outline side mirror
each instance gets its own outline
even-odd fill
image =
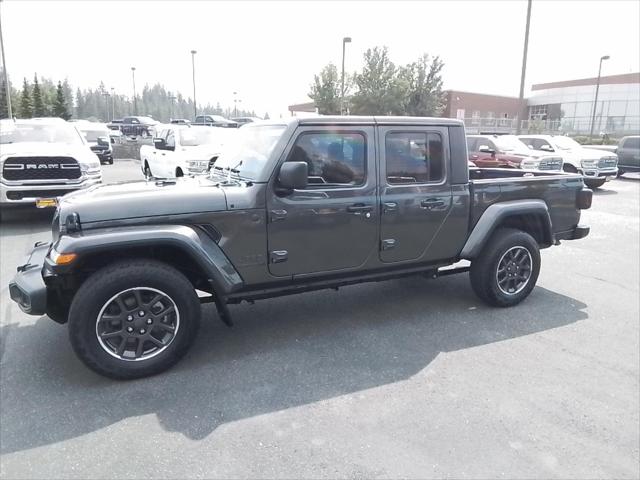
[[[495,150],[490,148],[486,145],[482,145],[479,147],[479,151],[483,153],[488,153],[492,155],[496,154]]]
[[[166,143],[165,139],[156,137],[153,140],[154,147],[157,149],[165,149],[166,147]]]
[[[306,162],[286,162],[281,166],[278,178],[278,182],[279,186],[289,190],[298,189],[303,189],[307,187],[308,181],[308,166]]]
[[[551,152],[555,152],[554,151],[553,147],[547,144],[543,145],[541,145],[539,149],[543,151]]]

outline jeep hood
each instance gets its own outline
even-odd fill
[[[185,214],[221,211],[227,210],[226,194],[213,182],[205,178],[180,178],[173,181],[137,181],[95,186],[66,195],[60,201],[60,218],[63,223],[69,214],[77,212],[82,224],[94,222]]]

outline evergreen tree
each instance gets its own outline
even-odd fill
[[[53,108],[53,112],[55,116],[63,118],[64,120],[68,120],[71,116],[68,111],[62,83],[58,82],[56,93],[56,97],[54,101]]]
[[[76,92],[76,118],[80,119],[84,118],[85,114],[84,107],[84,97],[79,87]]]
[[[37,76],[38,75],[34,75],[34,82],[32,94],[33,102],[33,114],[37,117],[43,117],[47,115],[46,110]]]
[[[29,85],[25,77],[24,78],[22,91],[20,99],[20,103],[19,114],[20,118],[33,118],[33,107],[30,92]]]
[[[268,112],[265,112],[263,119],[265,120],[269,120],[270,118]]]

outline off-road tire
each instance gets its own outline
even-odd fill
[[[171,367],[181,359],[191,346],[197,334],[201,313],[200,303],[193,286],[183,274],[171,266],[151,259],[115,263],[98,270],[85,281],[76,293],[70,308],[68,325],[71,344],[76,354],[89,368],[102,375],[116,379],[133,379],[157,374]],[[165,293],[174,302],[179,313],[179,326],[173,339],[164,350],[155,356],[137,361],[123,360],[108,353],[98,339],[96,323],[102,308],[117,294],[128,289],[141,287],[156,289]]]
[[[507,228],[498,228],[491,236],[485,245],[483,250],[478,257],[472,260],[470,270],[470,279],[472,288],[478,297],[489,305],[499,307],[508,307],[516,305],[525,299],[532,291],[536,283],[539,274],[541,262],[538,244],[532,236],[527,233],[517,229]],[[504,292],[501,288],[498,281],[498,268],[502,259],[508,252],[517,247],[521,247],[530,254],[530,275],[521,290],[509,294]]]

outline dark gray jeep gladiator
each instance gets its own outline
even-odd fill
[[[433,118],[361,117],[320,117],[249,124],[239,129],[236,143],[220,156],[208,176],[173,179],[153,179],[95,187],[60,198],[53,219],[51,242],[37,243],[9,286],[11,297],[24,312],[69,324],[70,341],[80,360],[98,373],[123,380],[161,372],[180,360],[195,339],[203,302],[214,302],[221,320],[231,326],[229,304],[415,274],[439,275],[469,271],[472,288],[484,302],[497,307],[515,306],[532,292],[540,270],[540,249],[587,236],[589,228],[579,224],[581,209],[590,208],[592,193],[577,173],[468,168],[464,126],[458,120]]]

